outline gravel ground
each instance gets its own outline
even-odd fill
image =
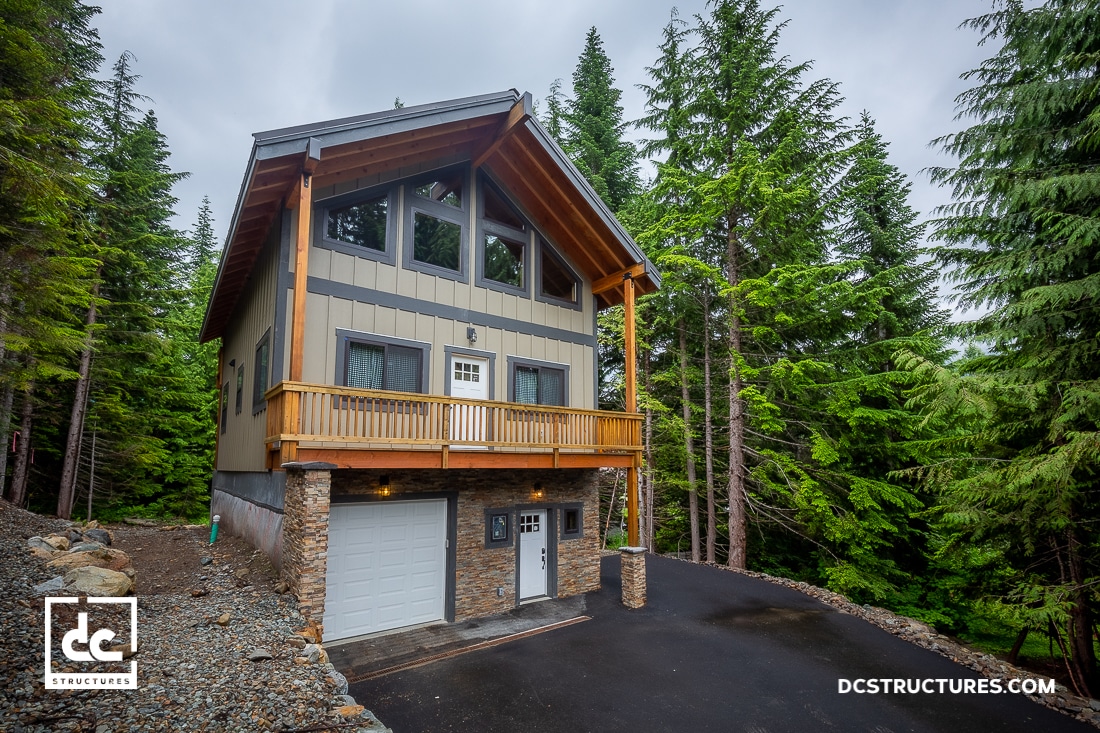
[[[116,731],[346,731],[379,733],[387,730],[370,712],[348,704],[355,702],[340,695],[342,678],[322,655],[310,662],[304,639],[294,633],[305,627],[293,596],[277,594],[269,583],[254,583],[256,575],[236,548],[211,552],[194,532],[174,531],[172,541],[194,544],[194,557],[207,552],[214,562],[173,570],[174,587],[143,588],[141,552],[134,553],[138,593],[138,690],[47,690],[44,686],[45,601],[32,587],[53,577],[42,559],[33,557],[27,549],[27,537],[63,531],[69,523],[33,515],[0,500],[0,687],[0,730],[22,733],[61,731],[108,733]],[[70,663],[61,652],[62,628],[74,619],[54,612],[53,665],[55,671],[104,670],[103,663]],[[137,548],[158,542],[158,529],[116,530],[116,544]],[[89,635],[106,616],[95,615],[91,606]],[[273,658],[251,662],[248,657],[259,648]],[[107,664],[106,672],[126,669],[130,661]],[[112,642],[128,641],[128,629]],[[107,627],[127,628],[122,622]]]

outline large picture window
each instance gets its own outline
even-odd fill
[[[334,197],[318,202],[314,243],[317,247],[338,251],[358,257],[391,263],[395,262],[397,201],[396,188],[361,190]]]
[[[403,261],[406,268],[444,277],[465,281],[467,252],[465,170],[441,172],[432,177],[414,182],[406,188],[405,239]]]
[[[482,192],[478,224],[479,228],[477,261],[478,273],[477,285],[522,295],[527,295],[527,267],[530,230],[524,219],[507,199],[483,176],[482,181]]]
[[[518,403],[551,406],[567,406],[566,396],[568,388],[568,366],[551,364],[513,357],[509,357],[510,385],[509,383],[510,401]]]

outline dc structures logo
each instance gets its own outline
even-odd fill
[[[137,598],[91,597],[86,599],[88,611],[77,611],[75,629],[70,622],[61,639],[62,653],[70,662],[92,667],[95,671],[61,672],[52,668],[54,607],[70,611],[66,615],[71,617],[71,610],[64,608],[64,604],[72,604],[80,608],[78,597],[45,598],[45,688],[50,689],[137,689],[137,661],[131,661],[128,671],[122,671],[124,655],[122,651],[103,648],[117,636],[113,629],[100,625],[89,637],[89,615],[95,605],[107,610],[114,606],[128,605],[130,652],[137,652]],[[116,619],[122,620],[122,614],[115,613]],[[102,671],[104,667],[116,671]],[[88,648],[79,649],[77,645]]]

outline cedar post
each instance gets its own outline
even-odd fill
[[[623,277],[624,299],[624,385],[625,408],[626,412],[633,413],[637,411],[635,327],[634,289],[633,275],[628,272]],[[627,470],[627,487],[628,541],[631,547],[640,546],[639,531],[638,492],[638,455]]]
[[[293,308],[290,357],[289,380],[293,382],[300,382],[302,378],[304,355],[304,339],[308,268],[309,232],[311,213],[311,173],[303,171],[294,192],[292,204],[298,209],[296,239]]]

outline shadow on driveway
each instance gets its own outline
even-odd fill
[[[983,679],[974,672],[794,590],[738,574],[659,557],[648,557],[648,606],[631,612],[620,604],[619,557],[605,557],[601,566],[603,589],[586,597],[586,612],[593,620],[352,685],[350,693],[397,733],[505,733],[549,731],[631,732],[764,731],[1022,731],[1052,733],[1096,730],[1014,694],[862,694],[838,692],[838,680],[890,678],[966,680]]]

